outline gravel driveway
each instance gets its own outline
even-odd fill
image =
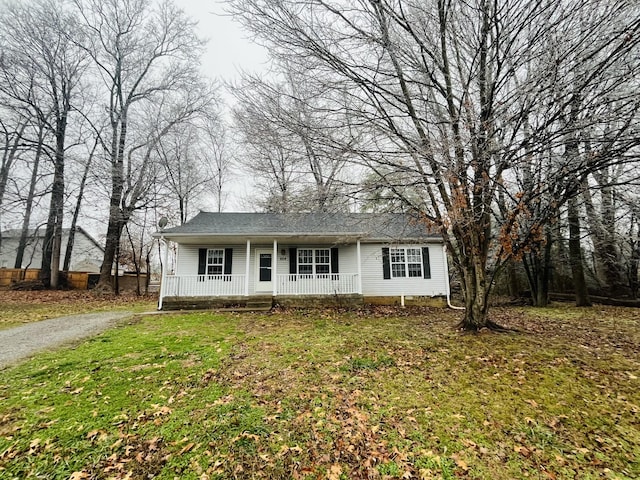
[[[132,312],[103,312],[99,313],[84,314],[62,317],[31,323],[25,325],[4,330],[0,330],[0,369],[18,361],[26,358],[37,352],[55,347],[95,335],[114,325],[120,320],[132,316]]]

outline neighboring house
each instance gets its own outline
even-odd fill
[[[158,232],[155,236],[178,245],[175,274],[162,276],[159,309],[186,308],[249,304],[258,297],[283,305],[298,305],[328,301],[341,304],[374,303],[398,303],[447,296],[449,289],[446,256],[441,235],[428,233],[426,225],[401,214],[318,214],[216,213],[201,212],[185,224]]]
[[[99,272],[104,254],[104,250],[96,240],[81,227],[77,227],[74,239],[74,243],[70,265],[70,270],[93,273]],[[30,268],[37,269],[41,268],[42,258],[42,246],[44,235],[44,228],[37,231],[30,230],[27,239],[27,246],[24,253],[21,268]],[[2,239],[0,246],[0,268],[14,268],[15,261],[21,232],[18,228],[1,232]],[[62,269],[70,229],[65,228],[62,232],[61,255],[60,266]]]

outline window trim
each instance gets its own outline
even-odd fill
[[[332,255],[331,248],[327,247],[298,247],[296,250],[296,274],[300,276],[305,276],[330,275],[333,273],[332,262]],[[300,253],[302,251],[311,251],[311,263],[305,262],[301,262]],[[326,252],[327,263],[323,262],[321,263],[317,262],[317,251],[322,251]],[[300,273],[300,266],[306,267],[311,265],[311,272]],[[328,272],[317,272],[317,266],[328,266]]]
[[[225,269],[225,257],[226,257],[224,248],[207,248],[205,262],[205,275],[210,276],[220,276],[224,275]],[[221,263],[210,263],[210,252],[214,251],[220,252]],[[220,267],[220,273],[209,273],[209,267]]]
[[[424,260],[422,248],[418,247],[390,247],[388,255],[389,269],[389,278],[424,278]],[[414,260],[416,260],[416,254],[418,261],[409,261],[409,249],[414,251],[410,253]],[[398,256],[402,256],[402,260],[398,260]],[[398,274],[399,269],[402,273],[402,275]],[[401,268],[394,268],[394,266],[403,267]],[[415,274],[411,274],[412,270]]]
[[[198,281],[204,281],[206,277],[210,280],[221,278],[225,281],[230,281],[232,278],[233,252],[233,248],[216,246],[214,247],[202,247],[198,248]],[[222,251],[222,263],[219,264],[209,263],[209,252],[213,250],[218,250]],[[214,265],[216,266],[220,265],[222,269],[222,273],[209,273],[209,267]]]

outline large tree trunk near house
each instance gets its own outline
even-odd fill
[[[581,247],[579,211],[576,198],[572,197],[568,201],[569,246],[569,251],[570,261],[574,284],[576,300],[576,306],[591,306],[591,303],[588,292],[585,278],[582,252]]]
[[[486,259],[488,244],[486,233],[491,229],[491,219],[486,215],[478,215],[479,220],[478,224],[468,230],[456,229],[456,240],[459,246],[458,251],[465,252],[465,255],[458,255],[455,262],[460,274],[465,307],[464,316],[458,327],[464,330],[476,332],[484,328],[497,329],[502,328],[489,320],[488,315],[489,305],[488,301],[492,280],[488,272]],[[451,249],[454,255],[458,252]]]
[[[65,148],[65,139],[67,123],[67,116],[70,109],[69,100],[69,93],[65,91],[64,103],[57,112],[55,129],[56,147],[54,162],[54,174],[47,226],[43,242],[42,263],[40,275],[41,280],[47,288],[58,288],[59,282],[61,240],[63,224],[64,202],[65,182],[64,178]]]
[[[111,123],[112,132],[111,153],[112,175],[111,179],[112,189],[110,200],[109,216],[104,255],[100,270],[100,276],[96,289],[112,292],[114,288],[111,279],[111,275],[116,258],[123,228],[126,222],[121,207],[122,203],[124,184],[124,156],[127,134],[127,112],[123,109],[119,118],[115,116]]]
[[[464,303],[465,307],[464,316],[459,326],[461,328],[468,331],[478,331],[491,325],[487,318],[488,308],[488,287],[485,269],[480,265],[468,265],[462,278],[464,297]]]
[[[40,276],[42,283],[48,288],[58,288],[58,277],[60,261],[60,242],[62,231],[64,192],[64,157],[56,152],[54,175],[47,225],[45,232],[45,236],[43,240],[42,261]]]
[[[104,255],[100,270],[100,277],[96,288],[105,291],[113,291],[112,273],[116,259],[119,244],[124,224],[122,217],[121,211],[118,204],[119,200],[116,196],[112,195],[111,204],[111,211],[107,231]]]

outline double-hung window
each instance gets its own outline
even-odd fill
[[[209,275],[222,275],[224,271],[224,262],[225,254],[224,249],[207,249],[206,266],[206,273]]]
[[[205,281],[205,279],[213,280],[217,280],[221,278],[225,281],[231,281],[232,277],[231,275],[232,271],[233,252],[233,248],[198,248],[198,281]]]
[[[423,274],[422,269],[423,263],[422,256],[422,252],[420,248],[391,248],[389,251],[389,255],[391,271],[391,276],[395,278],[404,277],[422,277]]]
[[[297,248],[297,257],[298,275],[319,275],[331,273],[331,260],[330,249],[309,249]]]

